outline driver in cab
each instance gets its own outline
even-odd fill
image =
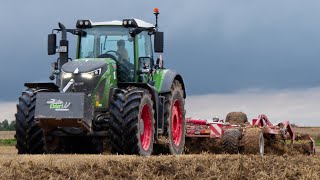
[[[118,41],[117,42],[117,47],[118,47],[117,51],[121,56],[122,59],[120,60],[125,60],[129,61],[128,52],[126,48],[125,47],[125,42],[124,40],[120,40]]]

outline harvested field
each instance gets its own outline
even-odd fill
[[[0,175],[1,179],[39,179],[317,179],[320,175],[320,158],[319,154],[315,156],[295,155],[267,155],[263,157],[255,155],[233,155],[221,154],[217,155],[204,153],[179,156],[156,156],[148,157],[128,156],[106,155],[18,155],[14,146],[0,146]],[[208,147],[203,151],[217,150],[217,153],[221,153],[221,149],[218,149],[215,145],[219,144],[219,141],[193,139],[190,143]],[[308,128],[303,131],[297,130],[300,133],[312,133],[312,129]],[[5,132],[0,136],[4,137],[4,134],[11,134],[10,140],[15,132],[11,133]],[[320,131],[316,131],[312,136],[318,136]],[[318,145],[316,153],[320,153],[320,148]]]
[[[0,139],[14,139],[15,131],[0,131]]]
[[[130,179],[163,179],[167,178],[172,179],[233,179],[304,179],[312,179],[320,177],[320,156],[312,156],[267,156],[263,157],[252,155],[218,155],[206,154],[194,155],[172,156],[156,156],[148,157],[105,155],[15,155],[15,151],[14,147],[0,147],[0,177],[3,179],[29,179],[32,177],[35,179],[115,179],[123,178]]]
[[[316,140],[318,140],[316,139],[320,140],[320,127],[294,127],[295,132],[302,134],[308,134],[313,138]]]

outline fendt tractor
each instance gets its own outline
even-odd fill
[[[181,75],[172,70],[164,68],[162,58],[164,39],[163,32],[158,32],[158,8],[154,12],[156,21],[155,25],[136,19],[123,19],[122,21],[94,22],[90,20],[78,20],[75,29],[67,29],[62,23],[48,35],[48,55],[59,53],[59,58],[52,64],[53,70],[50,80],[56,83],[25,83],[26,90],[22,94],[17,105],[16,122],[16,146],[19,154],[58,153],[100,153],[105,149],[109,148],[112,153],[123,154],[135,154],[145,156],[151,155],[155,146],[159,145],[160,149],[173,154],[183,154],[185,142],[185,111],[184,107],[186,95],[184,83]],[[68,55],[69,49],[67,37],[68,33],[77,36],[76,59],[71,59]],[[56,45],[57,39],[57,33],[61,34],[59,46]],[[160,53],[159,58],[154,62],[154,53]],[[152,44],[152,35],[154,39]]]

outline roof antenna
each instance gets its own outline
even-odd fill
[[[157,31],[158,29],[158,15],[160,14],[158,8],[154,8],[154,14],[156,17],[156,22],[155,27]]]

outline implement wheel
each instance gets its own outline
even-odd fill
[[[241,132],[237,129],[227,129],[224,133],[222,137],[222,140],[223,148],[226,153],[233,154],[237,154],[239,151],[239,141],[241,136]]]
[[[248,122],[248,119],[246,114],[241,112],[231,112],[226,116],[226,120],[225,121],[231,124],[240,125],[241,125]]]
[[[247,154],[257,154],[263,156],[264,154],[264,137],[261,129],[259,128],[249,128],[245,129],[243,136],[244,149],[244,153]]]

